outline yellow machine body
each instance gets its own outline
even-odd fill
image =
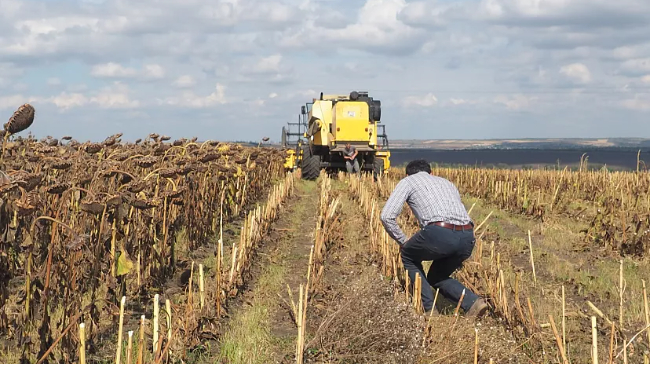
[[[313,130],[313,143],[316,145],[327,146],[334,137],[330,135],[330,127],[332,119],[332,101],[326,100],[315,100],[312,109],[309,114],[310,119],[314,120],[313,125],[311,122],[308,128],[309,132]]]
[[[285,159],[284,166],[285,170],[292,170],[296,167],[297,163],[296,165],[297,160],[296,151],[292,149],[287,150],[287,155]]]
[[[338,103],[334,107],[335,111],[332,123],[333,134],[335,141],[340,143],[345,142],[356,143],[366,143],[370,146],[375,146],[377,139],[375,131],[377,122],[369,120],[369,109],[368,104],[364,102],[347,101]]]
[[[330,95],[324,95],[324,100],[314,99],[313,104],[308,116],[309,124],[306,137],[311,137],[311,144],[315,146],[327,146],[340,152],[347,142],[359,149],[366,151],[376,150],[377,142],[377,122],[370,119],[369,103],[362,101],[351,101],[348,96]]]
[[[307,125],[303,137],[308,138],[308,143],[303,150],[307,149],[308,156],[304,155],[302,161],[303,177],[307,168],[310,179],[316,176],[315,167],[331,169],[346,169],[346,161],[342,156],[347,143],[355,147],[358,153],[357,159],[362,170],[368,170],[381,174],[390,167],[390,152],[387,147],[387,138],[385,133],[379,134],[381,110],[380,102],[368,96],[366,92],[353,92],[349,95],[323,95],[319,98],[314,98],[308,111],[303,111]],[[378,144],[380,136],[384,141],[383,145]]]
[[[301,160],[303,153],[301,140],[295,148],[290,148],[286,151],[287,155],[285,158],[284,167],[285,171],[293,171],[300,166]]]
[[[390,151],[379,151],[376,153],[376,157],[382,159],[384,162],[384,171],[388,171],[390,168]]]

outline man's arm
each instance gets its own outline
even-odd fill
[[[355,147],[353,155],[350,157],[351,160],[355,158],[356,158],[356,157],[358,153],[358,152]]]
[[[397,184],[395,189],[391,194],[381,212],[380,218],[384,227],[389,235],[401,246],[406,242],[407,237],[400,228],[396,221],[402,210],[404,205],[410,194],[410,187],[408,181],[402,180]]]

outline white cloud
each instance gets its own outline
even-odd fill
[[[265,100],[259,98],[255,100],[254,100],[248,103],[251,105],[255,107],[261,107],[265,105]]]
[[[560,67],[560,73],[564,75],[573,81],[576,82],[585,84],[591,82],[592,76],[590,71],[587,66],[581,63],[575,63],[567,65]]]
[[[215,87],[215,91],[206,96],[199,96],[190,91],[183,92],[180,97],[173,97],[167,98],[164,102],[169,105],[174,106],[194,108],[205,108],[228,103],[228,101],[225,95],[225,86],[219,83],[217,83]]]
[[[612,50],[612,57],[615,59],[621,60],[625,60],[638,57],[638,54],[639,50],[637,47],[627,46],[622,46],[620,47],[616,47],[616,48]]]
[[[493,103],[504,105],[507,109],[512,110],[518,110],[525,109],[529,108],[532,102],[539,99],[536,97],[529,97],[524,95],[518,94],[511,97],[504,95],[500,95],[494,98]]]
[[[621,103],[623,107],[633,110],[640,111],[650,111],[650,95],[646,94],[637,94],[633,99],[629,99],[625,100]]]
[[[103,89],[95,95],[90,98],[90,102],[97,105],[101,108],[106,109],[128,109],[135,108],[140,106],[140,101],[131,99],[130,95],[131,91],[128,85],[116,82],[112,85]]]
[[[274,54],[247,62],[239,67],[240,71],[238,75],[238,80],[246,82],[263,81],[270,83],[288,83],[292,81],[293,77],[294,68],[286,62],[281,54]],[[226,75],[230,74],[230,70],[226,70],[222,75]]]
[[[166,73],[164,67],[158,64],[146,64],[139,70],[135,68],[127,67],[117,63],[110,62],[105,64],[99,64],[94,66],[91,71],[91,75],[100,78],[135,78],[137,77],[148,80],[155,79],[163,79]]]
[[[98,104],[101,108],[116,109],[120,109],[125,108],[129,109],[138,107],[140,105],[139,101],[135,100],[130,100],[128,95],[123,93],[115,92],[103,92],[90,99],[92,102]]]
[[[161,66],[157,64],[150,64],[144,66],[144,76],[147,78],[157,79],[161,79],[165,77],[165,69]]]
[[[468,100],[455,98],[450,98],[449,101],[451,104],[455,105],[459,105],[470,104],[474,102]]]
[[[274,28],[270,25],[284,25],[292,22],[301,15],[294,6],[277,2],[265,1],[255,3],[247,9],[241,8],[241,12],[240,15],[243,20],[266,23],[267,27]]]
[[[642,77],[641,80],[643,83],[650,84],[650,75],[646,75]]]
[[[423,96],[408,96],[403,98],[402,104],[407,107],[411,106],[430,107],[434,106],[438,103],[438,99],[433,93],[429,93]]]
[[[256,64],[249,72],[256,73],[275,73],[280,72],[280,66],[282,59],[282,55],[278,54],[275,54],[270,56],[261,58]]]
[[[437,1],[417,1],[413,2],[409,2],[398,14],[398,19],[411,26],[420,26],[430,28],[441,28],[448,24],[448,22],[445,18],[446,14],[453,5],[454,4],[441,4]]]
[[[409,54],[420,48],[426,39],[426,32],[407,25],[398,18],[400,11],[406,7],[406,0],[367,0],[358,12],[355,23],[350,24],[343,28],[332,29],[319,26],[318,16],[310,20],[298,31],[290,30],[284,33],[280,41],[280,46],[295,48],[310,48],[322,53],[323,47],[331,47],[347,49],[363,50],[374,53],[383,54]]]
[[[478,10],[479,14],[489,20],[511,25],[530,27],[566,26],[578,28],[599,27],[618,25],[627,26],[631,23],[640,23],[647,19],[648,15],[638,12],[648,9],[648,4],[643,0],[622,0],[618,2],[613,2],[606,0],[481,0]]]
[[[0,96],[0,110],[9,109],[16,109],[25,103],[31,101],[22,95],[19,94],[17,95]]]
[[[85,95],[78,93],[71,93],[63,92],[57,96],[49,98],[50,99],[46,100],[52,103],[60,109],[64,111],[74,107],[78,107],[88,104],[89,100]]]
[[[650,73],[650,58],[638,58],[636,59],[631,59],[626,61],[622,63],[621,68],[624,74],[635,76],[643,75],[649,73]]]
[[[109,62],[110,63],[96,65],[92,68],[91,75],[96,77],[109,78],[117,78],[132,77],[137,75],[137,71],[132,68],[127,68],[117,63]]]
[[[61,33],[74,28],[93,28],[97,26],[99,22],[99,19],[90,17],[80,16],[63,16],[59,17],[53,17],[37,19],[24,20],[17,23],[16,27],[28,31],[33,36]]]
[[[0,17],[4,17],[8,19],[12,18],[18,13],[21,8],[22,2],[21,0],[4,0],[0,2]]]
[[[196,85],[196,81],[195,80],[192,76],[188,75],[183,75],[178,78],[173,82],[173,86],[175,86],[181,88],[187,88]]]

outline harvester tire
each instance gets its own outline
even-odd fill
[[[306,146],[303,151],[303,155],[302,159],[301,168],[302,179],[309,180],[316,180],[320,173],[320,156],[316,155],[313,155],[309,146]]]
[[[373,162],[373,177],[376,179],[384,174],[384,160],[380,158],[375,158]]]

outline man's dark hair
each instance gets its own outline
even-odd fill
[[[419,160],[414,160],[408,163],[406,167],[406,174],[409,176],[423,171],[429,173],[430,175],[431,171],[431,168],[429,164],[426,160],[422,159],[417,159]]]

